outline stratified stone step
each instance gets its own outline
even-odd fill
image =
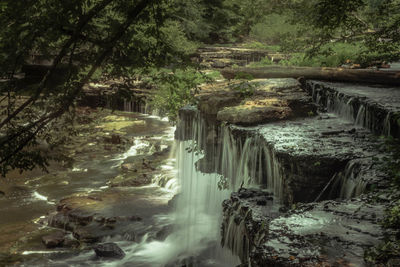
[[[289,79],[260,79],[249,81],[243,81],[223,82],[202,87],[197,97],[199,110],[204,114],[212,116],[216,116],[217,120],[232,124],[243,125],[253,125],[308,116],[316,112],[316,107],[312,102],[310,97],[301,87],[299,82],[295,79],[287,78]]]
[[[309,202],[316,200],[340,198],[344,199],[354,197],[359,195],[372,185],[377,186],[386,176],[380,171],[378,162],[374,158],[380,155],[377,151],[377,143],[382,142],[363,127],[356,127],[351,123],[332,114],[324,114],[317,116],[289,121],[281,121],[253,127],[230,126],[232,132],[237,136],[242,136],[242,143],[249,138],[259,138],[257,146],[265,147],[265,156],[261,156],[260,170],[265,178],[264,183],[267,187],[273,189],[275,196],[283,199],[285,203]],[[278,169],[272,171],[271,168]],[[271,179],[274,181],[271,185]]]
[[[388,87],[368,85],[363,85],[340,83],[333,83],[310,80],[306,82],[306,87],[316,103],[322,105],[327,111],[336,113],[340,116],[345,118],[357,125],[364,127],[379,135],[390,135],[397,138],[400,138],[400,87]]]
[[[357,118],[350,120],[333,113],[317,113],[312,108],[311,97],[304,92],[295,79],[263,79],[249,82],[253,94],[245,95],[247,86],[239,81],[221,83],[203,88],[197,96],[198,110],[191,107],[181,110],[178,134],[181,140],[194,140],[194,148],[205,156],[196,164],[200,170],[207,173],[218,172],[234,192],[223,204],[224,214],[222,229],[222,244],[240,257],[243,263],[256,266],[364,266],[364,250],[379,243],[383,234],[378,221],[385,209],[384,203],[369,203],[369,190],[373,188],[387,188],[388,179],[381,169],[379,157],[384,156],[378,151],[383,141],[362,125],[354,125]],[[281,112],[284,116],[272,116],[269,108],[290,109],[290,112]],[[262,114],[251,104],[257,101],[267,114]],[[322,102],[322,93],[317,102]],[[315,87],[313,97],[316,101]]]
[[[242,183],[246,186],[256,184],[272,190],[276,200],[287,204],[337,198],[348,199],[358,196],[371,187],[378,187],[385,176],[380,172],[378,163],[374,158],[380,156],[377,150],[381,141],[368,130],[334,114],[324,113],[316,115],[310,97],[301,89],[296,79],[263,79],[251,81],[250,85],[255,87],[252,96],[244,96],[227,83],[220,83],[204,87],[196,97],[198,101],[198,111],[192,107],[181,110],[180,115],[182,119],[177,132],[180,140],[196,140],[198,148],[204,151],[205,156],[197,165],[200,170],[207,173],[218,172],[228,179],[236,191]],[[268,112],[271,108],[290,109],[284,116],[273,116],[274,112]],[[262,102],[259,107],[247,103],[257,101]],[[273,101],[286,104],[274,105]],[[268,114],[260,114],[259,108]]]
[[[242,189],[237,193],[233,193],[229,200],[224,201],[224,218],[222,226],[222,244],[229,248],[241,257],[243,262],[250,261],[251,265],[256,267],[260,266],[364,266],[364,251],[378,243],[383,235],[379,220],[383,214],[385,208],[383,204],[369,204],[361,199],[355,199],[343,201],[326,201],[315,203],[301,204],[288,211],[272,209],[271,201],[262,201],[271,198],[269,194],[260,190],[248,189]]]

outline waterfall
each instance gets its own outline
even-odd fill
[[[337,91],[332,90],[328,90],[324,91],[317,83],[312,83],[307,85],[309,85],[313,101],[317,104],[326,106],[328,112],[334,113],[350,121],[355,122],[356,118],[359,113],[355,114],[353,104],[354,98],[346,95]]]
[[[231,192],[229,188],[219,190],[220,175],[216,173],[201,173],[195,164],[205,156],[203,148],[207,147],[207,137],[209,138],[210,128],[206,121],[198,116],[183,116],[175,136],[177,136],[175,153],[176,171],[177,180],[172,179],[168,181],[177,181],[178,189],[175,204],[175,211],[171,214],[173,225],[172,231],[164,241],[150,240],[143,240],[138,247],[124,262],[133,262],[142,264],[146,266],[173,266],[177,265],[206,266],[205,262],[213,262],[209,266],[231,267],[240,264],[240,260],[220,244],[220,229],[222,221],[222,201],[230,197]],[[156,177],[154,181],[158,183],[162,182],[162,177]],[[175,188],[175,184],[167,184],[164,186]],[[170,164],[166,164],[165,168],[169,168]],[[214,153],[218,153],[216,148]]]
[[[343,175],[342,178],[342,184],[340,192],[340,198],[343,199],[349,199],[353,197],[356,197],[360,195],[365,191],[366,185],[361,176],[358,175],[358,169],[355,161],[350,161],[347,165]]]
[[[197,243],[205,232],[211,233],[218,239],[222,238],[214,230],[220,228],[222,211],[221,206],[223,200],[229,198],[231,192],[237,191],[241,187],[263,187],[273,192],[275,202],[279,203],[283,197],[283,187],[282,168],[274,151],[265,140],[262,134],[255,129],[248,131],[244,128],[224,125],[216,126],[214,121],[209,122],[194,108],[186,107],[180,115],[179,130],[176,135],[180,139],[178,156],[179,178],[181,182],[181,195],[178,202],[178,212],[183,216],[181,221],[192,226],[188,228],[178,222],[179,228],[187,230],[184,243],[189,247]],[[231,218],[223,237],[223,246],[229,249],[243,261],[247,259],[249,247],[248,241],[243,233],[244,229],[243,221],[236,221]],[[208,228],[197,229],[195,226],[203,215],[209,219],[213,216],[212,221],[207,221],[205,225],[213,225],[214,229]],[[188,168],[184,166],[195,166],[203,156],[207,163],[197,164],[197,167],[212,166],[211,170],[207,168],[207,174],[199,172],[196,168]],[[225,188],[221,192],[218,188]]]
[[[283,192],[283,183],[281,167],[279,163],[276,155],[259,133],[252,135],[248,135],[243,138],[238,138],[232,135],[232,130],[225,125],[222,130],[222,155],[216,157],[221,159],[219,172],[230,181],[230,187],[232,191],[238,190],[241,186],[248,187],[265,187],[274,193],[276,201],[282,200]]]
[[[393,111],[388,110],[388,108],[378,103],[369,100],[367,96],[353,96],[347,91],[342,92],[340,89],[340,84],[336,89],[334,84],[332,85],[310,81],[307,84],[307,89],[312,96],[312,98],[315,103],[326,107],[327,111],[334,113],[358,126],[368,129],[374,133],[380,135],[384,135],[388,136],[397,134],[393,127]]]
[[[224,239],[224,246],[236,253],[243,263],[248,259],[250,247],[250,242],[246,235],[245,221],[240,219],[240,223],[236,221],[236,216],[230,216],[227,228]]]
[[[148,114],[149,110],[149,107],[147,103],[142,100],[141,99],[132,101],[133,100],[128,100],[124,99],[123,104],[123,108],[122,110],[126,112],[136,112],[146,114]]]
[[[391,112],[388,112],[385,118],[383,128],[383,134],[387,136],[390,136],[391,134]]]
[[[341,199],[350,199],[354,197],[358,197],[365,192],[367,185],[363,179],[362,166],[357,160],[353,160],[348,162],[343,172],[336,173],[336,181],[333,186],[330,195],[331,198],[339,197]]]
[[[215,242],[219,243],[220,237],[220,227],[222,220],[222,201],[230,196],[230,190],[221,190],[217,187],[220,177],[217,173],[208,174],[202,173],[196,170],[195,163],[203,156],[199,152],[195,150],[195,141],[184,141],[179,143],[178,162],[180,189],[180,194],[177,203],[177,214],[176,229],[182,233],[182,240],[176,245],[180,245],[189,254],[206,248],[210,243]]]
[[[355,118],[354,109],[352,105],[353,98],[351,98],[347,99],[346,96],[336,91],[333,95],[329,95],[328,99],[327,100],[327,108],[328,112],[334,113],[347,120],[354,122]]]
[[[363,126],[367,125],[366,118],[366,108],[364,104],[361,104],[359,108],[355,122],[356,125],[360,126],[364,127]]]

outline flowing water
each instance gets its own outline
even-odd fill
[[[79,252],[62,249],[46,250],[39,244],[24,246],[20,252],[28,258],[25,262],[26,266],[35,266],[39,265],[56,266],[64,265],[73,266],[90,266],[94,264],[101,266],[180,266],[187,263],[193,266],[235,266],[241,263],[239,259],[220,245],[220,230],[222,211],[221,201],[229,197],[231,190],[218,190],[220,175],[200,173],[196,168],[196,162],[204,156],[195,148],[197,141],[176,141],[172,146],[170,159],[161,164],[162,174],[154,176],[152,185],[124,188],[109,188],[108,181],[121,173],[121,165],[143,155],[151,154],[157,139],[172,142],[174,129],[168,126],[160,117],[134,114],[147,123],[146,129],[132,129],[127,134],[135,137],[133,144],[127,151],[119,154],[93,158],[89,154],[67,171],[61,170],[55,175],[39,175],[23,179],[28,191],[24,196],[20,196],[21,202],[10,198],[0,199],[0,209],[11,216],[0,223],[2,227],[21,224],[15,231],[20,231],[29,225],[29,230],[43,227],[32,222],[53,209],[56,202],[63,197],[75,193],[105,192],[130,197],[122,198],[119,204],[108,211],[109,215],[137,214],[144,218],[142,225],[135,226],[136,242],[132,242],[133,237],[121,236],[111,236],[103,239],[104,242],[116,242],[126,253],[125,259],[114,261],[99,261],[91,249]],[[165,238],[154,238],[162,229],[167,233]],[[168,201],[177,193],[173,208],[169,208]]]
[[[340,117],[354,124],[355,127],[362,127],[382,135],[389,136],[392,134],[391,123],[393,112],[387,110],[384,120],[380,120],[376,117],[378,112],[375,106],[383,105],[388,103],[390,108],[398,108],[399,106],[396,100],[399,96],[399,92],[394,88],[379,88],[355,85],[336,84],[328,83],[328,88],[325,88],[317,83],[311,83],[311,91],[314,102],[325,107],[328,112],[334,113]],[[348,199],[359,196],[365,191],[367,185],[362,176],[355,171],[356,164],[353,160],[346,165],[345,170],[335,175],[335,179],[332,178],[328,183],[333,185],[333,189],[339,188],[339,198],[344,199]],[[374,104],[372,100],[363,101],[370,98],[380,104]],[[389,96],[394,97],[390,101],[385,100]],[[333,179],[336,182],[332,183]],[[333,192],[331,196],[335,195]]]
[[[135,158],[152,154],[157,140],[166,140],[172,144],[174,135],[173,130],[166,121],[154,116],[133,114],[145,122],[145,127],[132,127],[126,135],[135,137],[133,145],[123,153],[115,154],[105,154],[98,157],[91,156],[90,151],[68,171],[60,171],[54,176],[38,175],[23,179],[24,188],[17,184],[10,190],[16,194],[0,200],[0,211],[11,215],[6,219],[0,220],[1,233],[24,231],[30,231],[40,227],[30,222],[51,211],[58,200],[73,193],[107,192],[130,196],[109,211],[111,215],[130,213],[138,214],[144,219],[142,225],[135,226],[135,242],[124,236],[112,236],[104,238],[103,242],[115,242],[126,252],[125,259],[113,261],[101,261],[96,258],[94,252],[90,249],[79,252],[73,252],[66,250],[45,251],[36,247],[23,251],[24,255],[50,255],[27,260],[27,265],[40,265],[57,266],[64,264],[71,266],[168,266],[235,266],[241,263],[239,257],[233,255],[226,247],[239,252],[245,245],[244,241],[231,244],[227,240],[239,240],[244,227],[229,227],[225,244],[220,244],[220,229],[222,218],[222,200],[229,198],[230,193],[242,187],[257,187],[263,185],[274,194],[274,201],[279,202],[283,196],[283,177],[282,168],[274,151],[260,135],[235,137],[227,126],[208,125],[198,113],[192,118],[183,119],[181,129],[181,138],[174,143],[170,158],[159,166],[163,172],[154,177],[150,185],[125,188],[109,188],[108,181],[121,173],[121,165],[130,162]],[[364,105],[360,105],[356,115],[352,103],[354,99],[341,94],[337,94],[326,100],[327,109],[350,121],[363,126],[368,123],[368,113]],[[354,163],[349,162],[344,171],[330,179],[328,186],[332,183],[340,183],[339,197],[343,199],[357,196],[363,192],[366,185],[358,179]],[[198,167],[205,152],[208,159],[215,159],[210,174]],[[128,111],[137,111],[148,112],[148,108],[135,106],[127,101],[123,107]],[[313,90],[313,97],[318,102],[324,101],[322,95]],[[176,193],[172,208],[168,203]],[[155,238],[162,230],[165,237]],[[248,255],[241,255],[242,260]],[[217,138],[221,142],[216,144]]]
[[[204,174],[196,170],[195,163],[203,156],[193,149],[194,141],[183,141],[177,143],[177,165],[179,186],[180,188],[175,211],[167,215],[168,218],[173,224],[172,232],[168,235],[164,241],[150,240],[146,237],[138,244],[132,246],[128,246],[124,249],[129,252],[125,258],[117,264],[134,264],[134,266],[171,266],[187,264],[191,266],[234,266],[240,263],[230,252],[224,250],[219,243],[220,238],[219,235],[221,220],[222,208],[221,204],[224,199],[228,198],[230,193],[228,190],[220,191],[218,187],[219,176],[216,174]]]

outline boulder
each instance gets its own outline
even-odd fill
[[[65,240],[65,233],[61,231],[57,231],[57,232],[47,235],[43,236],[42,239],[43,244],[47,247],[45,248],[52,248],[59,247],[63,246],[63,244]]]
[[[125,255],[125,253],[117,244],[113,243],[106,243],[102,244],[99,244],[94,247],[94,250],[96,254],[98,257],[111,258],[123,258]]]
[[[95,225],[91,224],[91,225],[80,227],[75,228],[73,231],[73,236],[78,240],[82,242],[88,243],[92,243],[99,242],[103,237],[107,236],[107,232],[101,230],[103,229],[97,225]]]
[[[300,83],[294,79],[260,79],[249,81],[237,80],[230,82],[222,82],[211,85],[203,86],[196,98],[198,101],[198,107],[200,111],[207,116],[214,116],[219,121],[223,121],[230,124],[245,125],[253,125],[301,117],[307,117],[316,113],[316,105],[312,103],[312,99],[301,87]]]
[[[218,112],[217,117],[218,121],[224,121],[232,124],[243,125],[254,125],[262,123],[271,122],[286,119],[292,114],[292,110],[288,107],[282,107],[269,105],[249,104],[246,103],[245,105],[224,108],[223,110]]]

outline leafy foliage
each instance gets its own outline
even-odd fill
[[[0,18],[2,25],[9,25],[0,29],[0,72],[11,78],[0,88],[2,113],[0,119],[0,171],[3,175],[11,169],[29,170],[37,165],[45,169],[50,160],[49,153],[41,150],[38,144],[44,140],[51,145],[58,143],[51,135],[57,136],[62,130],[63,126],[66,114],[73,110],[76,101],[83,92],[84,86],[90,82],[106,79],[129,77],[138,68],[151,68],[176,64],[184,64],[195,48],[195,44],[187,39],[182,24],[171,19],[173,1],[87,0],[60,1],[52,0],[26,1],[4,0],[1,5],[2,12]],[[46,63],[50,65],[36,84],[31,85],[29,97],[25,98],[20,97],[26,86],[21,85],[15,74],[21,71],[23,66],[28,63]]]
[[[253,26],[250,35],[254,39],[272,44],[280,44],[282,52],[291,53],[304,53],[307,58],[325,56],[327,46],[333,43],[362,45],[364,49],[358,51],[357,63],[367,66],[372,62],[377,60],[384,61],[392,61],[400,58],[400,40],[399,36],[400,14],[400,0],[342,0],[338,1],[328,0],[289,0],[282,2],[281,6],[271,9],[269,13],[264,13],[264,18]]]
[[[160,113],[167,115],[170,121],[176,121],[179,109],[188,104],[195,104],[194,94],[198,91],[198,86],[203,83],[212,81],[215,73],[210,73],[204,74],[194,69],[189,68],[184,70],[178,69],[174,71],[166,69],[160,70],[156,70],[151,79],[150,83],[152,83],[157,89],[156,93],[151,101],[151,105],[159,109]]]
[[[400,140],[389,137],[382,137],[386,139],[384,145],[381,149],[389,155],[380,160],[383,167],[383,171],[386,171],[391,178],[391,192],[389,192],[390,203],[382,222],[383,227],[386,228],[387,232],[384,238],[384,242],[373,248],[365,252],[365,259],[372,264],[385,264],[390,259],[398,257],[400,250],[400,175]]]
[[[298,26],[289,22],[289,18],[287,14],[278,14],[274,13],[263,17],[260,21],[252,27],[249,36],[257,40],[270,44],[280,44],[282,40],[286,39],[296,34],[299,30]]]

